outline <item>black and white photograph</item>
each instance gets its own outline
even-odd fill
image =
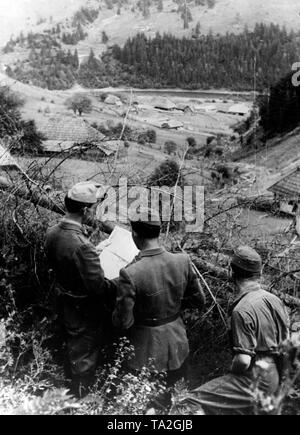
[[[0,0],[0,415],[39,415],[100,416],[99,430],[141,433],[159,430],[179,432],[196,430],[201,415],[300,415],[300,0]]]

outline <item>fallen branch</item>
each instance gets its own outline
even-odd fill
[[[221,318],[226,330],[228,330],[228,326],[226,320],[226,315],[224,311],[218,302],[215,296],[211,290],[208,284],[203,276],[198,269],[196,265],[195,265],[192,260],[193,267],[195,272],[200,279],[204,285],[206,289],[210,295],[219,312]],[[180,244],[179,246],[180,248],[183,253],[187,253],[180,247]]]
[[[42,188],[35,188],[31,190],[25,187],[20,186],[16,189],[14,185],[9,181],[6,178],[0,177],[0,191],[1,191],[9,195],[13,195],[29,201],[36,206],[38,206],[63,216],[65,215],[65,210],[60,206],[56,203],[55,198],[52,198],[48,192],[42,193]],[[97,220],[96,222],[99,229],[107,234],[111,234],[114,228],[114,224],[110,222],[102,222]]]
[[[218,267],[207,261],[199,258],[192,254],[191,258],[196,269],[209,274],[210,275],[218,278],[225,281],[229,279],[229,274],[227,270],[223,268]],[[300,298],[295,297],[284,293],[281,291],[273,289],[275,285],[280,280],[297,272],[300,272],[300,270],[295,270],[281,275],[273,281],[267,289],[269,291],[280,298],[284,302],[286,306],[293,307],[300,307]]]
[[[51,198],[49,194],[40,192],[42,191],[35,187],[34,189],[30,190],[25,187],[18,186],[18,189],[14,189],[15,186],[6,179],[1,177],[0,180],[0,190],[6,193],[14,195],[29,201],[36,205],[54,212],[61,215],[65,215],[65,211],[57,204],[56,204],[55,200]]]

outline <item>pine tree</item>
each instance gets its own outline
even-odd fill
[[[76,48],[73,56],[73,67],[77,70],[79,67],[79,60],[78,51]]]
[[[149,5],[147,0],[143,0],[142,6],[143,16],[145,18],[149,18],[150,14],[150,12]]]
[[[184,29],[188,29],[189,27],[189,25],[188,20],[186,14],[183,19],[184,25]]]
[[[162,12],[163,10],[163,0],[159,0],[158,3],[158,4],[157,8],[158,12]]]
[[[103,44],[107,44],[107,43],[109,39],[105,31],[102,31],[102,42]]]
[[[87,64],[90,69],[92,70],[96,70],[98,66],[98,62],[95,56],[93,49],[91,49],[90,52]]]
[[[201,32],[201,26],[199,21],[198,21],[195,28],[195,34],[197,37],[200,36]]]

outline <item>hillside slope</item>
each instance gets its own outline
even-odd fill
[[[71,18],[75,12],[82,6],[101,7],[101,11],[97,20],[89,26],[87,39],[81,45],[82,52],[86,46],[98,46],[101,41],[101,34],[103,30],[108,34],[111,43],[121,44],[129,37],[140,31],[144,31],[150,36],[154,35],[156,31],[169,32],[177,36],[190,36],[192,30],[199,21],[201,28],[201,32],[205,34],[211,30],[213,33],[240,32],[246,24],[251,28],[256,22],[275,23],[297,30],[300,23],[300,6],[298,0],[264,0],[263,4],[260,0],[217,0],[213,9],[206,6],[196,5],[193,1],[188,3],[193,21],[189,22],[189,28],[184,29],[183,20],[177,12],[178,5],[173,0],[163,0],[163,11],[158,12],[156,3],[151,4],[149,17],[145,19],[136,5],[137,0],[130,0],[119,9],[121,14],[117,15],[118,3],[114,5],[112,9],[108,9],[105,0],[54,0],[50,2],[46,0],[1,0],[0,5],[0,45],[4,44],[12,34],[18,34],[22,29],[26,31],[30,30],[38,31],[51,26],[55,23],[64,21]]]
[[[300,131],[299,128],[294,131],[284,136],[269,140],[265,146],[264,150],[260,151],[254,155],[245,159],[246,162],[252,164],[259,164],[264,166],[274,173],[279,174],[287,168],[300,165],[300,148],[299,144],[300,138]]]

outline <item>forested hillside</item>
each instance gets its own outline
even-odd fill
[[[260,111],[261,113],[262,124],[266,133],[272,136],[279,133],[284,133],[293,129],[299,125],[300,121],[300,83],[297,82],[295,73],[290,73],[278,81],[275,85],[271,87],[269,98],[264,98],[262,102]]]
[[[241,35],[228,34],[218,37],[210,35],[191,40],[187,38],[179,39],[170,35],[158,35],[153,39],[147,38],[142,34],[128,40],[123,48],[114,47],[113,55],[122,65],[124,71],[130,72],[128,79],[131,85],[138,86],[165,86],[189,88],[227,88],[237,90],[253,90],[254,69],[257,75],[257,85],[259,89],[267,88],[291,69],[291,65],[299,58],[299,41],[294,32],[289,33],[283,28],[273,25],[257,24],[252,33],[246,28]]]
[[[178,38],[169,34],[158,34],[153,38],[146,37],[143,33],[127,40],[123,47],[116,45],[108,49],[99,59],[91,49],[88,59],[79,64],[78,53],[62,48],[61,39],[68,37],[60,31],[49,35],[29,34],[25,43],[30,50],[29,59],[18,63],[7,71],[11,77],[24,82],[51,89],[66,89],[72,87],[76,81],[86,87],[100,87],[125,85],[139,87],[178,87],[188,89],[226,88],[233,90],[253,90],[255,73],[257,90],[267,89],[290,71],[292,64],[298,60],[300,55],[298,34],[275,25],[258,24],[251,33],[246,27],[241,35],[231,33],[217,37],[210,34],[206,36],[199,35],[193,38]]]

